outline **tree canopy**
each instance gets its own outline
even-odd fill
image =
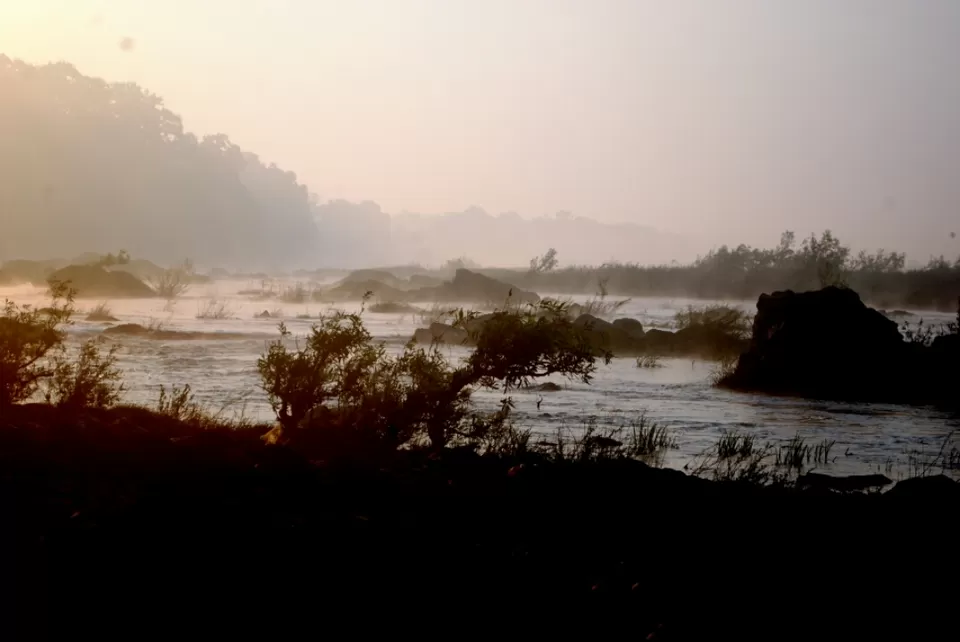
[[[208,264],[281,267],[297,265],[315,253],[319,242],[309,191],[293,173],[261,161],[255,154],[243,150],[222,134],[200,137],[185,131],[180,118],[164,106],[163,100],[132,83],[110,83],[83,75],[66,62],[35,66],[0,55],[0,213],[3,223],[0,238],[0,259],[73,256],[82,251],[105,251],[120,246],[137,255],[160,261],[177,261],[188,255]]]

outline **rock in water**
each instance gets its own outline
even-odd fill
[[[863,303],[857,293],[850,289],[830,287],[817,291],[798,293],[787,291],[759,296],[749,350],[741,356],[734,372],[720,383],[731,388],[832,399],[892,401],[905,394],[904,379],[909,369],[909,346],[905,343],[896,323]]]

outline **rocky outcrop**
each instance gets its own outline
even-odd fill
[[[956,369],[960,345],[955,337],[942,337],[929,347],[904,342],[896,322],[863,303],[857,293],[849,289],[830,287],[817,291],[798,293],[787,291],[759,297],[749,349],[740,358],[734,372],[721,381],[721,385],[735,389],[851,401],[932,402],[942,400],[957,383]]]
[[[643,338],[637,337],[628,330],[622,323],[618,325],[589,314],[582,314],[573,321],[575,326],[586,329],[592,346],[598,350],[612,353],[619,356],[631,354],[637,351]]]
[[[960,483],[942,474],[937,475],[925,476],[911,478],[900,481],[885,494],[892,498],[902,498],[907,500],[926,499],[937,499],[954,502],[960,500]]]
[[[72,265],[50,273],[49,279],[68,283],[76,292],[78,297],[115,298],[150,298],[156,295],[152,288],[130,273],[122,271],[110,271],[98,265]]]
[[[404,289],[407,283],[390,272],[385,270],[369,269],[360,269],[352,272],[342,279],[337,285],[342,285],[350,283],[355,283],[378,282],[397,289]]]
[[[537,304],[541,299],[536,293],[522,290],[515,286],[466,269],[458,269],[453,279],[436,287],[414,290],[409,293],[410,300],[458,302],[471,302],[498,306],[522,304]]]
[[[233,340],[247,338],[252,335],[245,335],[240,333],[218,332],[192,332],[149,328],[135,323],[126,323],[104,329],[102,334],[113,338],[126,337],[155,340]]]
[[[645,333],[643,326],[641,322],[632,318],[618,318],[613,321],[612,325],[625,333],[633,339],[640,339],[644,337]]]
[[[406,299],[406,294],[401,290],[379,281],[366,280],[364,281],[347,281],[329,290],[323,291],[319,296],[320,300],[345,301],[360,301],[367,293],[381,300],[400,301]]]

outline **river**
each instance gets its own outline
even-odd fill
[[[679,447],[666,453],[665,465],[681,468],[698,457],[727,430],[752,432],[761,442],[782,443],[798,434],[811,443],[833,441],[829,463],[817,469],[830,474],[884,473],[896,480],[916,473],[918,466],[933,458],[960,423],[960,418],[931,408],[876,404],[853,404],[737,393],[714,388],[710,382],[714,364],[690,359],[662,359],[660,368],[637,369],[634,359],[619,358],[600,366],[590,386],[553,377],[564,389],[552,392],[513,391],[516,423],[537,433],[552,435],[559,426],[576,433],[589,423],[612,427],[623,426],[643,415],[672,429]],[[119,323],[162,324],[163,329],[211,333],[196,340],[157,340],[126,337],[110,339],[119,343],[119,364],[124,373],[124,402],[154,404],[161,386],[190,385],[198,400],[228,416],[240,415],[263,422],[273,418],[260,386],[255,361],[275,336],[278,320],[254,318],[264,310],[279,310],[292,332],[304,335],[318,315],[333,309],[327,304],[292,305],[240,296],[239,291],[259,287],[259,282],[223,281],[194,287],[170,309],[158,299],[118,299],[107,302]],[[675,312],[688,306],[712,303],[702,300],[643,298],[629,301],[616,315],[637,318],[647,327],[669,328]],[[422,322],[412,314],[381,314],[364,312],[365,323],[372,334],[397,352]],[[82,320],[97,301],[81,300],[70,334],[74,342],[100,332],[106,324]],[[43,291],[32,287],[0,288],[0,295],[20,303],[43,304]],[[201,320],[196,317],[213,300],[224,306],[230,318]],[[479,408],[496,408],[502,395],[494,391],[474,395]],[[951,315],[917,311],[929,323],[948,321]],[[465,348],[443,348],[452,360],[463,357]],[[359,303],[338,306],[346,311],[359,309]],[[752,312],[754,302],[734,302]],[[229,339],[216,337],[223,332],[239,336]],[[959,443],[950,441],[947,450]]]

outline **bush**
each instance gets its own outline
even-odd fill
[[[588,383],[595,369],[595,358],[583,329],[575,326],[565,314],[542,314],[547,311],[562,312],[559,304],[543,303],[520,310],[497,310],[480,326],[471,323],[476,315],[457,310],[454,325],[468,331],[476,348],[470,356],[457,366],[450,363],[436,345],[425,348],[409,343],[400,355],[388,355],[382,344],[374,344],[359,315],[339,312],[321,319],[302,343],[295,340],[282,323],[279,336],[257,362],[262,384],[287,438],[322,432],[327,446],[396,448],[403,445],[418,445],[428,441],[433,448],[441,448],[453,442],[478,445],[513,439],[514,433],[504,432],[512,404],[507,396],[501,409],[488,418],[472,412],[470,400],[473,388],[503,389],[504,393],[556,372]]]
[[[228,302],[212,298],[205,301],[202,307],[198,307],[196,318],[200,320],[224,320],[234,318],[233,310]]]
[[[112,345],[105,354],[101,349],[104,339],[100,337],[84,342],[80,347],[75,360],[68,359],[64,350],[59,350],[53,357],[53,375],[45,382],[47,387],[45,398],[48,403],[75,408],[106,408],[115,405],[119,400],[124,389],[121,381],[122,373],[116,366],[116,352],[120,346]]]
[[[118,320],[112,315],[112,311],[108,303],[105,301],[100,303],[96,306],[88,313],[87,318],[88,321],[99,322],[114,322]]]
[[[748,339],[752,330],[752,320],[748,313],[738,308],[723,304],[717,304],[698,307],[691,306],[676,313],[674,319],[677,331],[694,327],[699,327],[712,330],[719,334],[724,335],[737,339]]]
[[[181,264],[166,270],[156,277],[150,280],[149,283],[154,289],[159,296],[169,301],[174,301],[184,294],[189,288],[194,276],[194,269],[191,261],[187,260]]]
[[[51,282],[50,287],[51,304],[45,308],[39,309],[26,305],[18,305],[8,300],[4,304],[3,313],[0,317],[0,408],[28,400],[37,392],[42,382],[54,376],[56,364],[51,357],[54,352],[62,348],[65,337],[64,326],[68,325],[74,312],[74,292],[65,283]]]

